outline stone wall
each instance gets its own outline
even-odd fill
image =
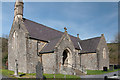
[[[43,72],[48,74],[52,74],[55,73],[56,65],[56,54],[54,53],[49,53],[47,54],[43,54],[42,57],[43,70],[45,70]]]
[[[109,70],[109,53],[106,41],[105,40],[104,36],[103,36],[100,41],[97,49],[98,57],[99,65],[98,63],[99,67],[98,65],[100,71],[101,69],[102,71],[103,67],[108,67]],[[106,51],[106,58],[103,58],[103,51],[104,47]]]
[[[62,66],[63,60],[63,53],[65,49],[66,51],[66,48],[69,52],[69,60],[68,58],[69,62],[68,64],[72,67],[72,65],[75,65],[75,56],[74,58],[75,54],[75,49],[73,44],[70,38],[66,32],[62,37],[60,41],[58,42],[57,47],[57,51],[55,52],[57,56],[56,55],[57,59],[56,57],[57,64],[55,65],[57,65],[56,69],[57,67],[57,72],[60,73],[62,73],[62,69],[63,65]],[[71,72],[67,72],[68,74]]]
[[[76,57],[75,55],[76,59],[75,57],[75,64],[77,69],[80,69],[80,65],[81,61],[79,60],[81,60],[79,54],[77,53],[80,53],[80,50],[75,50]]]
[[[8,69],[14,71],[15,69],[15,58],[17,60],[18,66],[18,70],[19,72],[23,72],[26,73],[27,72],[26,57],[26,34],[23,28],[22,24],[18,24],[17,20],[16,23],[14,20],[12,28],[10,32],[8,43]]]
[[[85,67],[87,69],[93,70],[97,70],[97,57],[96,53],[88,53],[86,54],[81,54],[81,66]]]
[[[44,44],[46,43],[42,42],[32,39],[28,39],[27,48],[28,49],[27,56],[27,72],[30,73],[36,73],[36,66],[40,58],[38,55],[37,55],[40,50],[41,50],[42,46],[44,46]]]
[[[25,36],[26,34],[25,35],[24,31],[22,31],[18,30],[20,31],[19,36],[18,43],[19,41],[18,54],[18,71],[21,72],[25,72],[26,74],[27,70],[27,67],[26,62],[27,64],[26,54],[27,50],[26,52],[26,42],[27,40]]]
[[[28,34],[26,29],[25,28],[24,23],[23,25],[22,21],[19,21],[19,24],[18,22],[17,20],[13,22],[13,25],[10,32],[8,43],[8,69],[14,71],[15,69],[15,59],[17,60],[18,66],[18,70],[19,72],[30,73],[34,73],[37,71],[35,70],[38,60],[41,58],[39,57],[38,57],[37,53],[41,51],[40,50],[44,47],[46,43],[32,39],[28,38]]]

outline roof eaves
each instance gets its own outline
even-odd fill
[[[32,39],[45,42],[49,43],[50,41],[41,40],[36,38],[34,38],[30,36],[29,39]]]
[[[47,52],[39,52],[39,54],[43,54],[54,53],[54,51],[51,51]]]
[[[81,52],[77,54],[87,54],[92,53],[96,53],[96,51],[94,52]]]

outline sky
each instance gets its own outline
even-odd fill
[[[109,43],[113,41],[115,36],[118,32],[118,3],[116,2],[24,2],[24,8],[23,17],[25,18],[39,23],[63,32],[64,32],[64,27],[68,27],[67,28],[68,33],[74,36],[77,36],[78,33],[81,40],[82,40],[90,38],[97,37],[101,36],[101,34],[104,34],[107,42]],[[12,25],[14,17],[14,2],[2,2],[2,34],[6,34],[9,35]]]

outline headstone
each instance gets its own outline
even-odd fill
[[[37,80],[38,78],[42,79],[43,77],[43,68],[42,64],[38,61],[38,64],[36,66],[36,76]]]
[[[118,71],[118,76],[120,76],[120,71]]]
[[[66,80],[66,74],[64,74],[64,79]]]
[[[120,65],[118,65],[118,69],[120,69]]]
[[[107,67],[103,67],[103,71],[107,71]]]
[[[114,69],[118,69],[116,64],[115,66],[114,64]]]
[[[112,71],[114,67],[113,65],[110,65],[109,68],[110,71]]]
[[[18,64],[16,59],[15,62],[15,69],[14,74],[17,78],[18,74]]]
[[[53,76],[55,80],[55,69],[53,65]]]

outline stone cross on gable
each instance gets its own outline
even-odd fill
[[[65,26],[64,28],[65,32],[67,32],[67,28]]]

